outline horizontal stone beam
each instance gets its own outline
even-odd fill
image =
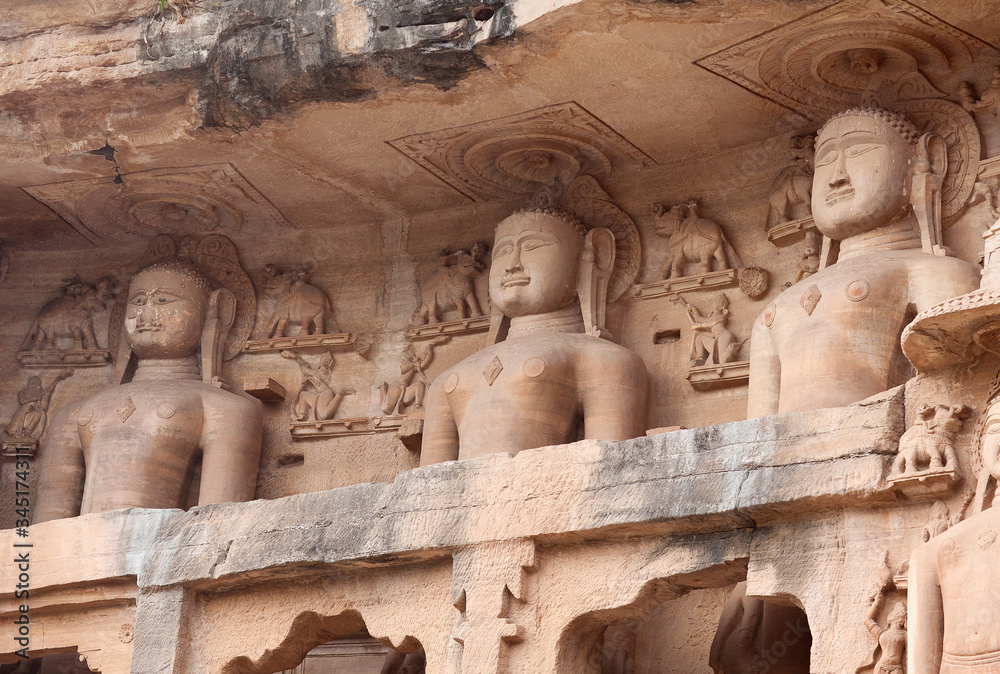
[[[545,542],[640,535],[675,535],[751,527],[774,518],[801,517],[816,508],[894,498],[883,478],[886,462],[896,449],[903,426],[902,400],[891,396],[869,404],[762,418],[617,442],[590,441],[419,468],[399,475],[392,484],[365,484],[273,500],[213,505],[182,511],[129,510],[45,523],[31,527],[29,539],[19,539],[12,530],[0,533],[0,545],[9,550],[20,540],[32,540],[33,588],[136,575],[140,588],[211,582],[233,575],[299,573],[310,565],[387,565],[449,555],[454,548],[490,541],[532,538]],[[16,570],[5,564],[0,572],[0,595],[12,595],[17,578]]]

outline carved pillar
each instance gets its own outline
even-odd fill
[[[518,643],[524,639],[523,629],[510,618],[511,601],[525,601],[524,586],[526,574],[537,569],[535,545],[531,538],[509,541],[499,541],[461,548],[454,552],[453,581],[453,601],[461,615],[452,633],[452,639],[462,645],[461,672],[468,674],[502,674],[508,672],[507,657],[507,644]]]
[[[182,585],[162,589],[142,590],[137,603],[131,673],[136,674],[187,674],[185,653],[190,649],[190,644],[185,638],[190,593]]]

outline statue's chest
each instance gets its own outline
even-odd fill
[[[886,327],[898,331],[902,326],[898,324],[905,312],[908,301],[906,274],[890,265],[881,266],[870,264],[829,268],[809,277],[787,289],[776,301],[765,308],[762,318],[777,341],[801,339],[803,335],[817,329],[826,331],[834,328],[839,331],[871,330],[873,318],[887,321]]]
[[[79,409],[76,421],[84,447],[97,443],[120,443],[152,449],[161,444],[181,446],[197,446],[200,439],[204,417],[201,395],[173,386],[124,386],[109,392],[99,398],[86,401]]]
[[[508,348],[482,354],[468,362],[466,367],[452,372],[445,378],[443,385],[445,393],[473,406],[491,401],[505,401],[515,406],[530,405],[535,399],[548,398],[563,389],[575,388],[575,380],[573,362],[566,351],[544,345],[535,345],[533,349],[523,345],[508,344]],[[565,401],[575,406],[575,395]]]

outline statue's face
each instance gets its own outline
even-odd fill
[[[175,358],[188,356],[194,353],[200,344],[209,294],[188,277],[178,272],[160,269],[143,271],[134,277],[130,286],[125,319],[126,338],[134,353],[140,358]]]
[[[993,477],[1000,480],[1000,398],[989,405],[984,412],[986,419],[983,428],[981,443],[982,460],[984,469],[988,470]]]
[[[579,233],[569,224],[555,217],[537,213],[525,213],[512,216],[501,222],[497,229],[489,283],[490,297],[502,313],[510,318],[547,313],[570,305],[576,298],[578,275],[583,242]]]
[[[908,195],[912,146],[884,123],[869,116],[850,116],[835,119],[825,127],[817,141],[812,197],[812,212],[816,226],[824,234],[837,241],[885,226],[905,215],[909,208]]]

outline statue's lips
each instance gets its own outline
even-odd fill
[[[501,281],[501,287],[506,288],[528,285],[530,281],[530,277],[524,276],[514,277],[507,279]]]
[[[144,324],[142,325],[137,325],[134,332],[138,333],[147,332],[153,332],[162,331],[162,326],[157,324]]]
[[[844,187],[831,192],[826,196],[826,203],[831,205],[851,197],[854,195],[855,191],[852,187]]]

